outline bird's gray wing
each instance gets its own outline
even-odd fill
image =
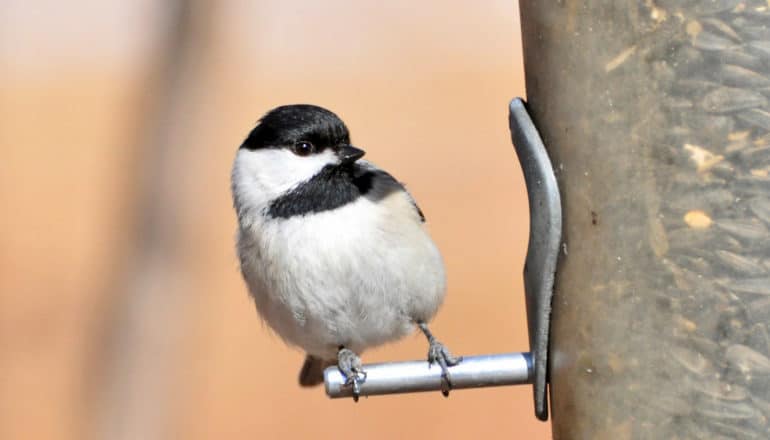
[[[362,195],[374,201],[378,201],[395,191],[401,191],[406,195],[418,214],[421,221],[425,223],[425,216],[416,201],[408,191],[404,185],[387,172],[366,161],[360,161],[359,166],[355,173],[354,182],[359,189]]]

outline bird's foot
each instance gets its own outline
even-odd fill
[[[417,321],[417,325],[426,337],[429,343],[428,360],[429,364],[438,363],[442,370],[442,374],[441,393],[447,398],[452,387],[452,383],[449,368],[458,364],[462,361],[462,357],[454,357],[448,349],[440,342],[435,338],[424,321]]]
[[[357,402],[360,395],[360,387],[365,381],[367,376],[362,367],[362,363],[359,357],[353,351],[346,348],[341,348],[338,352],[338,370],[346,377],[345,386],[352,386],[352,393],[354,401]]]
[[[453,356],[446,346],[434,338],[429,339],[428,362],[431,364],[436,363],[441,367],[442,373],[442,386],[441,391],[444,396],[448,397],[453,385],[448,367],[457,365],[462,361],[462,357],[457,357]]]

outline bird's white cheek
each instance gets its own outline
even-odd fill
[[[304,181],[308,180],[322,170],[325,166],[336,162],[336,158],[331,151],[325,151],[320,154],[312,155],[303,157],[297,156],[287,150],[282,149],[280,150],[268,150],[264,151],[265,157],[262,162],[263,168],[259,171],[270,181],[284,188],[289,189]]]
[[[296,155],[288,150],[271,148],[255,150],[240,149],[235,158],[232,175],[234,194],[236,198],[236,204],[260,205],[264,206],[270,201],[292,189],[301,183],[310,179],[328,165],[338,163],[338,159],[331,150],[327,150],[319,154],[302,157]]]

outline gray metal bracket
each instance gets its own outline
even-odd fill
[[[454,389],[524,384],[533,384],[536,417],[545,421],[548,417],[546,394],[550,312],[556,266],[561,238],[561,206],[558,188],[551,164],[542,141],[527,111],[523,100],[517,98],[510,102],[509,122],[513,141],[524,175],[528,192],[530,212],[530,238],[524,273],[530,352],[472,356],[464,356],[463,361],[457,365],[449,368]],[[364,396],[441,390],[441,369],[423,360],[363,365],[367,376],[360,388],[360,395]],[[345,377],[335,365],[324,370],[326,393],[330,398],[352,397],[352,388],[345,385]]]
[[[534,381],[533,385],[536,416],[541,420],[548,420],[548,410],[546,389],[548,369],[548,354],[551,306],[556,268],[561,240],[562,218],[560,195],[553,168],[542,140],[526,109],[524,101],[519,97],[510,102],[509,122],[512,138],[525,178],[528,194],[530,213],[530,232],[528,249],[524,270],[524,278],[529,334],[530,350],[534,360]]]

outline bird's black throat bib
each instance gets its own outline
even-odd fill
[[[354,201],[370,192],[377,172],[369,170],[364,170],[356,164],[348,166],[328,165],[312,178],[272,201],[268,206],[267,215],[273,218],[287,218],[336,209]]]

